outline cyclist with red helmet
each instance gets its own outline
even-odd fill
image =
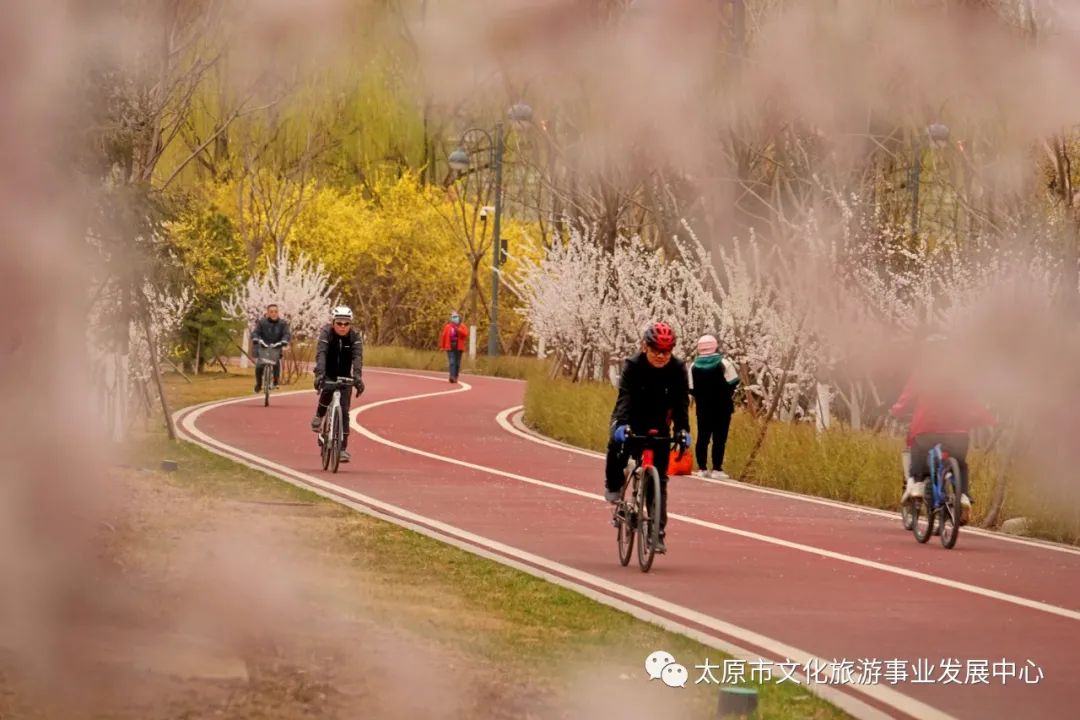
[[[673,426],[684,450],[690,448],[688,376],[684,362],[672,355],[676,342],[676,336],[671,326],[661,321],[649,324],[644,334],[641,352],[624,361],[616,403],[611,418],[611,436],[607,450],[605,481],[605,499],[612,503],[618,502],[624,479],[624,470],[629,458],[624,443],[628,433],[643,434],[655,429],[666,435]],[[664,541],[667,516],[667,478],[668,452],[658,452],[653,459],[661,480],[659,543],[656,552],[667,552]]]

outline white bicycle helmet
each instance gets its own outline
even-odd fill
[[[350,308],[346,306],[336,306],[332,312],[332,320],[346,319],[351,322],[353,319],[353,314]]]

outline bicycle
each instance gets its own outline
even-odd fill
[[[264,394],[264,407],[269,406],[270,393],[273,383],[273,369],[280,362],[284,343],[280,341],[269,345],[257,337],[256,342],[260,347],[257,353],[256,368],[256,373],[261,373],[262,377],[261,384]]]
[[[323,471],[329,468],[332,473],[337,472],[340,461],[340,455],[342,448],[344,429],[341,405],[341,389],[346,388],[350,392],[355,383],[352,377],[340,377],[335,381],[325,380],[320,389],[333,391],[331,402],[323,418],[317,438],[320,448]]]
[[[914,506],[917,498],[909,498],[906,502],[902,503],[901,512],[902,523],[904,530],[909,531],[913,530],[915,523],[915,517]],[[910,448],[906,448],[902,454],[902,464],[905,482],[910,475]]]
[[[962,503],[960,464],[937,444],[928,452],[928,463],[930,470],[930,481],[926,485],[923,498],[914,500],[913,509],[913,533],[917,541],[922,544],[926,543],[932,534],[940,534],[942,545],[947,549],[952,549],[957,541],[961,524]],[[924,508],[925,510],[925,522],[919,522]],[[935,524],[940,525],[935,533]]]
[[[631,449],[631,459],[627,464],[624,482],[620,491],[620,498],[614,505],[612,523],[617,531],[617,541],[620,564],[625,567],[629,562],[633,549],[635,534],[637,538],[638,561],[641,572],[648,572],[652,566],[659,537],[661,490],[659,474],[654,464],[654,454],[662,442],[665,451],[679,440],[670,436],[661,436],[655,429],[644,435],[627,434],[625,444],[642,445],[640,452]],[[625,497],[628,486],[632,488],[630,500]],[[653,488],[650,502],[649,487]],[[680,459],[685,449],[679,453]]]

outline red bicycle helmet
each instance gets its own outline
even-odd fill
[[[649,325],[644,334],[644,342],[655,350],[662,351],[672,351],[676,342],[676,336],[674,331],[668,323],[660,322],[656,322]]]

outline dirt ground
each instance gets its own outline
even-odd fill
[[[261,499],[231,500],[172,484],[163,474],[119,469],[114,476],[125,500],[115,522],[101,523],[94,571],[31,654],[0,645],[0,719],[85,717],[150,720],[169,718],[489,718],[562,717],[548,690],[528,687],[476,662],[448,641],[403,628],[377,579],[341,552],[341,524],[349,522],[347,512],[330,504]]]

